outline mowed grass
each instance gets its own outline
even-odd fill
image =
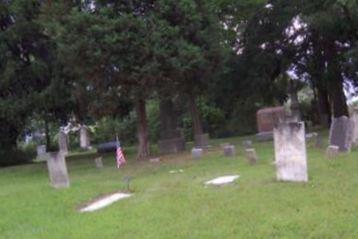
[[[342,155],[334,160],[326,160],[324,150],[315,149],[310,142],[308,150],[309,182],[305,184],[275,182],[275,168],[272,163],[274,157],[272,142],[254,144],[260,158],[258,165],[250,166],[245,159],[241,143],[244,137],[212,141],[213,147],[200,161],[191,160],[189,152],[180,155],[162,157],[163,162],[156,164],[133,161],[133,150],[129,150],[129,163],[120,170],[116,170],[113,156],[106,157],[104,161],[105,167],[101,170],[96,169],[92,157],[67,161],[72,185],[69,189],[55,190],[50,187],[45,163],[0,169],[0,238],[13,239],[38,239],[59,238],[63,239],[148,238],[156,239],[161,238],[358,238],[358,150],[348,155]],[[100,196],[126,189],[123,179],[126,175],[132,177],[131,188],[134,192],[134,196],[116,203],[102,210],[91,213],[80,213],[76,210],[82,205]],[[215,177],[229,174],[239,174],[240,178],[233,184],[220,187],[205,187],[204,182]],[[234,158],[223,158],[219,145],[222,141],[237,144],[238,156]],[[183,169],[184,173],[170,174],[169,170]]]

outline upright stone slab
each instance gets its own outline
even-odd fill
[[[352,122],[353,120],[354,127],[352,139],[352,144],[353,142],[354,146],[358,146],[358,109],[357,107],[353,109]]]
[[[245,140],[244,142],[243,140],[243,145],[245,149],[249,149],[253,148],[253,145],[251,140]]]
[[[273,136],[273,133],[272,133],[274,126],[281,122],[285,121],[286,115],[285,109],[282,105],[278,107],[273,107],[265,108],[258,110],[256,114],[258,134],[256,135],[258,140],[261,141],[265,141],[272,140]]]
[[[59,131],[58,139],[59,147],[59,151],[63,153],[65,156],[68,152],[68,143],[69,145],[68,139],[68,135],[62,130]]]
[[[208,147],[209,141],[209,134],[199,134],[194,136],[195,146],[199,148],[204,148]]]
[[[47,161],[49,176],[51,183],[54,188],[66,188],[70,186],[70,184],[66,163],[65,158],[63,153],[59,152],[51,152]]]
[[[303,122],[291,122],[289,123],[282,123],[274,128],[274,139],[275,159],[277,178],[277,180],[283,181],[304,182],[308,182],[307,167],[306,145],[305,138],[305,127]]]
[[[247,159],[250,164],[253,165],[257,163],[258,159],[258,157],[254,148],[247,148],[245,149],[246,157]]]
[[[334,157],[338,156],[339,152],[339,147],[334,145],[330,145],[327,147],[326,154],[329,159],[336,158]]]
[[[83,149],[88,150],[90,147],[90,139],[88,130],[87,126],[83,125],[82,124],[79,131],[80,141],[80,148]]]
[[[331,127],[330,128],[329,141],[329,145],[335,145],[339,147],[339,151],[342,152],[349,152],[351,148],[352,141],[353,136],[354,124],[352,120],[346,116],[340,116],[342,117],[332,119]]]
[[[193,159],[200,159],[202,157],[203,153],[203,149],[199,148],[193,148],[191,152],[192,154]]]
[[[236,149],[234,145],[228,145],[223,147],[224,156],[229,157],[234,157],[236,154]]]
[[[103,163],[102,156],[98,156],[100,157],[97,157],[94,159],[96,167],[97,168],[99,169],[103,168]]]
[[[163,154],[175,154],[184,151],[186,147],[185,140],[183,137],[179,137],[177,138],[167,139],[163,139],[159,141],[158,140],[158,145],[160,153]]]

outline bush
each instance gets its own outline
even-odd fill
[[[33,160],[32,159],[36,157],[36,153],[37,152],[32,149],[29,148],[24,150],[18,149],[12,149],[6,150],[4,149],[0,149],[0,167],[12,166],[17,165],[29,163]]]

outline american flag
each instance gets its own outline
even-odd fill
[[[119,168],[126,163],[126,161],[124,155],[120,146],[118,142],[117,147],[116,154],[117,168]]]

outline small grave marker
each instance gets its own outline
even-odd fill
[[[254,148],[247,148],[246,150],[245,148],[246,157],[249,162],[249,163],[253,165],[257,163],[258,159],[256,152]]]
[[[327,147],[326,154],[329,159],[335,158],[339,153],[339,146],[334,145],[330,145]]]
[[[224,155],[227,157],[234,157],[236,154],[236,150],[234,145],[226,145],[228,146],[224,146],[223,149]]]
[[[202,157],[203,153],[203,149],[199,148],[193,148],[191,152],[192,154],[193,159],[200,159]]]

